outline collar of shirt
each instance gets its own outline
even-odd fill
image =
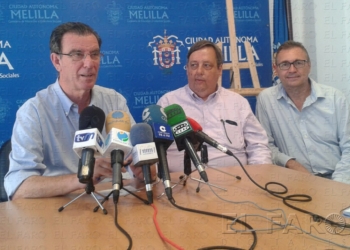
[[[63,91],[60,86],[57,78],[56,81],[54,84],[53,88],[57,95],[59,99],[66,116],[68,116],[71,109],[74,104],[67,96]]]
[[[62,107],[66,115],[67,116],[68,116],[70,111],[73,110],[76,112],[78,112],[78,108],[76,104],[69,99],[67,95],[63,92],[62,88],[60,87],[58,79],[57,78],[53,88],[57,95],[62,105]],[[91,98],[89,106],[94,104],[97,106],[96,104],[95,104],[96,100],[93,89],[91,92]]]
[[[309,78],[309,79],[311,86],[311,94],[309,95],[305,101],[304,107],[308,106],[317,101],[317,99],[322,98],[323,98],[327,95],[326,94],[323,89],[318,86],[318,85],[313,79]],[[277,92],[276,99],[279,99],[284,98],[286,101],[290,100],[284,88],[283,87],[282,83],[279,83],[277,86]]]

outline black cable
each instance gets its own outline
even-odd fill
[[[132,244],[132,239],[128,233],[118,224],[117,215],[118,215],[117,208],[117,204],[115,204],[115,225],[126,237],[128,239],[129,245],[127,249],[127,250],[131,250],[132,246],[133,242]]]
[[[243,170],[249,179],[258,187],[272,195],[278,198],[282,199],[284,204],[289,207],[300,212],[310,215],[313,219],[314,222],[319,222],[323,221],[324,223],[328,223],[332,226],[337,226],[345,228],[350,228],[350,224],[342,224],[332,221],[317,214],[308,211],[297,207],[288,203],[287,201],[291,201],[308,202],[312,200],[312,197],[308,195],[304,194],[297,194],[289,195],[284,197],[279,195],[280,194],[285,194],[288,192],[288,188],[284,185],[278,182],[267,182],[264,187],[261,186],[252,179],[240,161],[232,152],[228,150],[227,154],[232,156],[236,159]],[[284,191],[273,191],[268,188],[268,186],[273,184],[282,187],[283,187]]]
[[[253,230],[253,228],[247,223],[231,216],[224,215],[222,214],[218,214],[210,212],[193,209],[187,208],[178,205],[173,201],[175,200],[169,200],[173,206],[182,210],[184,210],[190,212],[202,214],[220,218],[223,218],[235,221],[240,224],[248,228],[249,229]],[[212,246],[210,247],[200,248],[199,250],[219,249],[224,249],[243,250],[240,248],[231,247],[225,246]],[[255,231],[251,231],[251,232],[253,236],[254,240],[252,244],[249,249],[252,250],[254,249],[257,243],[257,235]]]
[[[134,193],[123,187],[122,189],[126,191],[130,194],[142,201],[143,201],[144,204],[148,205],[151,204],[147,201],[149,200],[146,200],[140,197]]]

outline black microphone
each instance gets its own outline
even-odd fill
[[[123,187],[121,170],[123,166],[124,155],[124,151],[123,151],[119,149],[116,149],[111,152],[110,157],[111,155],[111,164],[113,172],[112,180],[113,200],[115,204],[118,202],[120,190]]]
[[[234,154],[224,146],[223,146],[215,140],[203,132],[202,133],[202,128],[200,124],[198,123],[193,119],[189,117],[187,117],[188,120],[195,134],[195,135],[200,141],[205,142],[210,145],[224,153],[231,156]]]
[[[168,198],[168,199],[172,199],[172,195],[171,182],[168,163],[166,153],[166,151],[173,142],[174,140],[170,127],[167,123],[167,118],[163,108],[158,105],[150,105],[144,109],[142,116],[143,121],[150,125],[152,129],[153,133],[153,137],[156,147],[159,161],[158,166],[158,172],[160,172],[163,183],[165,188],[165,192]]]
[[[133,163],[134,166],[142,166],[142,170],[143,172],[146,189],[147,198],[149,203],[151,204],[153,203],[152,182],[150,167],[154,163],[158,162],[158,157],[155,144],[153,141],[153,134],[152,129],[150,125],[146,123],[139,123],[131,126],[130,136],[130,140],[133,147],[132,151]]]
[[[163,109],[167,115],[168,123],[172,129],[176,144],[179,151],[185,149],[199,173],[202,179],[206,182],[208,182],[208,178],[203,165],[198,156],[193,146],[193,143],[198,141],[194,137],[194,133],[192,128],[188,121],[187,122],[186,116],[181,106],[177,104],[173,104]]]
[[[204,164],[208,163],[209,159],[208,161],[208,153],[207,146],[205,145],[201,145],[201,160]]]
[[[230,156],[234,156],[232,152],[225,147],[223,146],[203,132],[202,133],[202,128],[200,124],[198,123],[193,119],[189,117],[187,117],[188,120],[190,124],[195,132],[195,136],[202,142],[205,142],[210,145],[224,153],[225,153]],[[206,145],[202,145],[201,150],[201,154],[202,162],[204,163],[208,163],[208,156],[207,147]],[[239,180],[241,180],[241,177],[239,176],[228,174]]]
[[[184,154],[184,160],[183,158],[184,166],[184,174],[188,176],[192,173],[191,164],[191,159],[189,155],[185,149]]]
[[[99,153],[100,156],[102,151],[103,153],[104,141],[101,132],[103,128],[105,120],[105,115],[103,110],[97,107],[92,105],[85,108],[81,113],[79,119],[79,130],[75,134],[73,148],[76,153],[80,156],[77,175],[79,182],[84,183],[92,183],[92,179],[94,171],[95,157],[95,153]]]

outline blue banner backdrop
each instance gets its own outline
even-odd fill
[[[102,38],[102,53],[105,55],[102,60],[97,84],[115,89],[127,98],[129,107],[136,121],[140,123],[142,110],[150,104],[155,104],[164,93],[187,84],[185,66],[187,53],[192,44],[202,39],[206,39],[216,42],[223,41],[223,51],[225,62],[231,61],[225,0],[215,0],[189,1],[185,0],[171,1],[164,0],[144,1],[138,0],[132,1],[124,0],[120,1],[102,0],[97,1],[75,0],[58,0],[49,2],[36,0],[16,1],[2,0],[0,5],[0,144],[10,138],[17,109],[29,98],[33,97],[38,90],[45,88],[55,81],[57,75],[49,57],[49,37],[53,28],[62,23],[70,21],[80,21],[88,24],[96,30]],[[240,61],[247,61],[243,43],[246,39],[251,42],[261,87],[271,86],[271,56],[268,0],[234,0],[234,14],[236,26],[237,45]],[[242,70],[242,87],[252,87],[252,81],[248,70]],[[225,72],[223,78],[223,87],[229,87],[229,73]],[[254,109],[255,105],[254,98],[248,98]],[[167,57],[168,52],[171,56]]]
[[[286,0],[274,0],[273,17],[273,52],[275,53],[280,45],[283,43],[288,40],[288,28],[287,21],[286,4]]]
[[[286,41],[288,40],[288,32],[287,17],[286,4],[286,0],[274,0],[273,13],[273,58],[275,58],[275,54],[277,51],[278,47]],[[279,79],[276,72],[273,72],[273,78],[272,80],[274,85],[278,84],[279,83]]]

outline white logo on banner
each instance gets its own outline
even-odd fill
[[[118,57],[119,55],[119,51],[115,50],[109,50],[111,51],[109,51],[105,50],[101,51],[103,55],[101,58],[100,64],[101,68],[121,67],[122,67],[121,63]]]
[[[164,37],[163,37],[159,35],[153,37],[153,41],[152,41],[148,43],[148,47],[153,47],[153,65],[160,65],[163,69],[167,69],[171,68],[174,64],[180,64],[180,51],[179,46],[184,46],[182,41],[177,39],[179,38],[178,37],[174,35],[167,36],[166,33],[166,29],[164,32]]]
[[[19,74],[11,72],[12,73],[6,72],[8,73],[4,73],[4,71],[13,70],[14,70],[14,68],[11,63],[9,59],[6,55],[4,51],[0,51],[0,79],[18,78],[20,77]],[[0,40],[0,48],[1,50],[12,49],[12,48],[9,42]]]
[[[118,5],[117,5],[115,1],[112,1],[112,3],[106,6],[107,13],[107,17],[110,22],[114,25],[118,25],[119,24],[119,20],[122,18],[122,14],[121,7]]]
[[[235,8],[234,15],[236,22],[245,21],[243,22],[251,21],[258,22],[256,21],[261,21],[260,15],[259,14],[260,8],[261,7],[252,5],[253,6],[248,5],[246,6],[238,6]]]
[[[59,7],[55,4],[32,4],[26,5],[28,4],[10,4],[9,6],[10,14],[10,18],[7,22],[12,23],[60,23],[61,21],[58,14]]]
[[[127,22],[132,23],[168,23],[171,21],[167,12],[169,7],[165,6],[143,5],[130,5],[127,7],[128,11],[128,18]]]
[[[221,11],[219,7],[220,6],[218,6],[214,3],[208,7],[209,18],[212,24],[217,24],[220,19],[221,15]]]
[[[14,69],[10,62],[6,56],[4,52],[1,52],[0,57],[0,65],[7,65],[8,69],[10,70],[14,70]]]

